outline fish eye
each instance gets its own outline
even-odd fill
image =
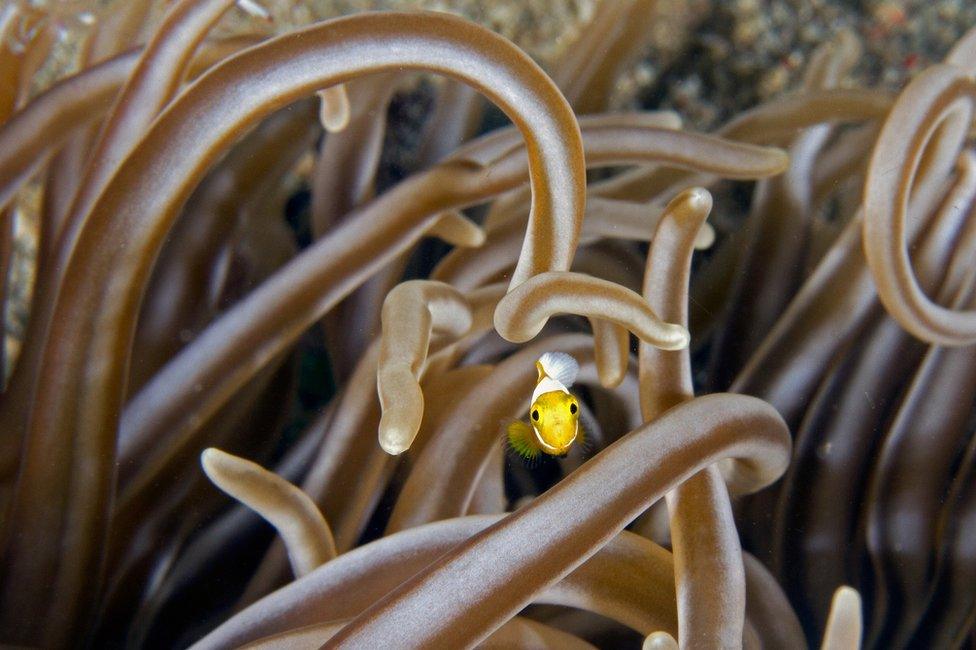
[[[575,402],[570,404],[570,410],[571,414],[576,414],[578,410],[577,404]]]
[[[537,410],[533,410],[531,415],[533,420],[538,421],[539,419],[539,411]]]

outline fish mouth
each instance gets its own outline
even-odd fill
[[[550,455],[560,457],[565,457],[578,436],[579,427],[577,422],[576,429],[572,438],[564,445],[560,447],[556,447],[548,444],[544,441],[535,426],[532,427],[536,440],[545,452]]]

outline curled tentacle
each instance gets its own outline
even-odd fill
[[[419,383],[425,364],[431,337],[437,336],[456,339],[467,333],[472,323],[471,311],[466,299],[455,289],[447,284],[420,280],[402,283],[389,293],[384,303],[382,315],[383,330],[377,378],[382,414],[379,426],[379,442],[385,451],[393,455],[401,454],[408,449],[419,431],[423,413],[424,396]]]
[[[640,339],[663,349],[674,350],[685,348],[689,341],[688,331],[682,326],[663,322],[639,295],[617,284],[582,274],[570,272],[551,272],[538,275],[511,291],[499,304],[494,317],[496,330],[506,339],[515,342],[525,342],[537,335],[552,316],[563,313],[569,313],[606,319],[635,333]]]
[[[955,311],[938,304],[926,295],[914,273],[908,253],[907,218],[909,198],[919,177],[946,174],[945,161],[956,158],[951,152],[958,151],[969,132],[976,103],[976,81],[954,65],[935,65],[917,76],[901,94],[883,128],[872,156],[865,185],[864,206],[864,251],[882,303],[903,327],[924,341],[957,346],[976,343],[976,310]]]

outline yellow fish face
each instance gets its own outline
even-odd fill
[[[530,411],[530,421],[538,441],[543,451],[551,455],[561,455],[567,453],[577,436],[579,427],[579,404],[576,398],[570,394],[560,391],[552,391],[541,394],[532,405]]]

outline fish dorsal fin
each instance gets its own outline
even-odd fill
[[[579,364],[571,355],[561,352],[547,352],[540,357],[536,364],[540,374],[540,381],[543,374],[561,383],[567,387],[571,386],[575,381],[579,371]]]

